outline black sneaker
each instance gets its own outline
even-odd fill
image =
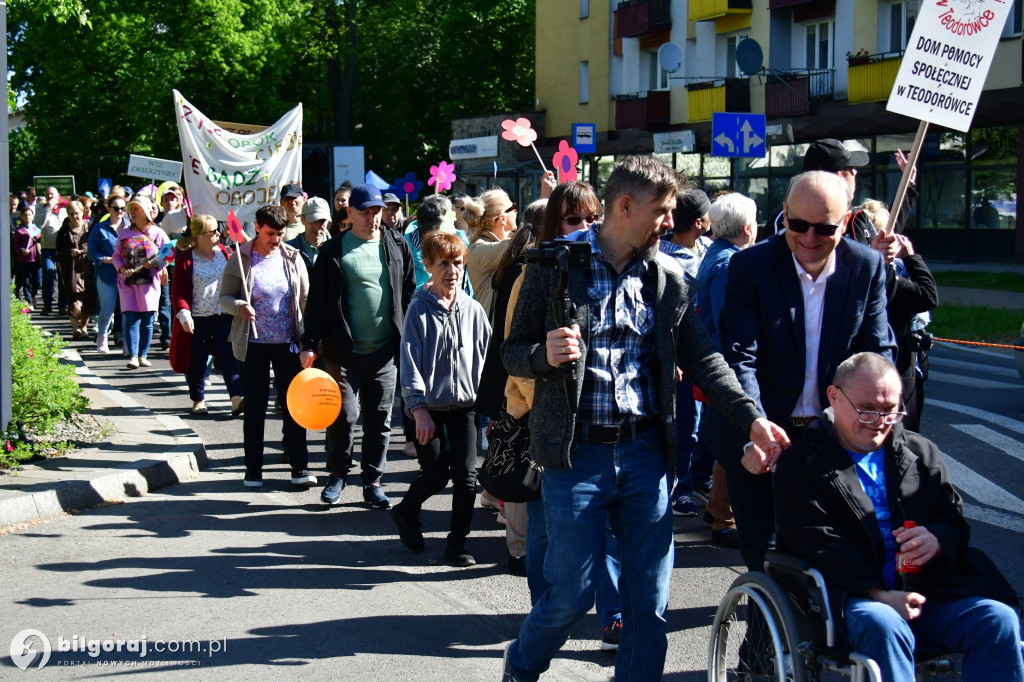
[[[601,650],[606,651],[617,651],[620,640],[622,625],[622,619],[617,619],[610,624],[604,627],[602,633]]]
[[[293,486],[310,487],[315,486],[317,482],[316,476],[312,474],[308,469],[292,471],[291,482]]]
[[[508,562],[508,572],[512,575],[520,577],[526,577],[526,556],[516,557],[510,555]]]
[[[713,544],[723,547],[739,549],[739,543],[738,532],[734,527],[720,530],[712,530],[711,539]]]
[[[443,557],[446,563],[455,567],[467,567],[476,565],[476,559],[471,554],[467,552],[464,545],[456,547],[446,545]]]
[[[369,485],[363,485],[363,496],[364,500],[372,509],[387,509],[391,508],[391,501],[382,491],[380,482]]]
[[[693,495],[698,498],[703,500],[706,504],[708,502],[711,488],[711,482],[705,483],[696,483],[692,485],[693,491]]]
[[[398,530],[400,540],[406,548],[415,553],[423,553],[425,550],[425,544],[423,536],[420,530],[420,523],[418,518],[412,518],[401,509],[402,503],[391,508],[391,517]]]
[[[246,472],[243,481],[244,486],[250,488],[259,488],[263,486],[262,471],[258,472]]]
[[[330,505],[337,504],[340,500],[341,494],[345,487],[345,479],[339,476],[331,474],[328,479],[328,483],[321,493],[321,499],[323,503]]]

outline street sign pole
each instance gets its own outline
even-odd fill
[[[11,281],[10,262],[10,238],[6,236],[0,240],[0,280],[6,289],[0,296],[0,317],[7,332],[0,333],[0,426],[5,433],[12,416],[11,330],[9,322],[11,318],[11,298],[9,286]],[[6,200],[9,195],[9,154],[8,117],[5,116],[0,124],[0,197]],[[0,49],[0,72],[7,74],[6,5],[5,0],[0,0],[0,38],[3,42],[3,49]],[[9,224],[4,231],[9,234]]]

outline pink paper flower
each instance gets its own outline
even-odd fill
[[[450,164],[442,160],[439,165],[430,167],[430,177],[428,180],[428,185],[434,186],[437,192],[446,191],[451,189],[453,183],[456,179],[455,168],[454,164]]]
[[[13,451],[14,449],[9,440],[7,441],[6,442],[6,447],[8,452]]]
[[[19,310],[23,314],[29,314],[30,312],[30,308],[26,307]]]
[[[28,353],[28,357],[31,359],[34,359],[34,351],[33,349],[29,349]]]
[[[501,126],[505,129],[502,133],[503,139],[516,142],[523,147],[527,147],[537,140],[538,136],[536,131],[532,129],[530,120],[524,117],[515,120],[509,119],[503,121]]]
[[[558,173],[558,183],[576,182],[578,179],[577,165],[578,161],[578,155],[575,149],[569,145],[567,141],[563,139],[559,143],[559,148],[553,157],[552,162]]]

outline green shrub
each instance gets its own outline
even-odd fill
[[[10,323],[12,363],[12,417],[0,455],[0,467],[10,467],[37,454],[42,446],[24,438],[26,429],[36,436],[42,436],[52,432],[54,425],[86,410],[89,404],[74,379],[75,367],[59,362],[60,351],[65,344],[58,336],[48,336],[30,323],[29,315],[23,311],[22,304],[12,297]]]

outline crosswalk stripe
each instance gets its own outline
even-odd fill
[[[956,488],[987,507],[995,507],[1024,517],[1024,501],[1018,498],[947,454],[943,452],[943,457],[951,480]],[[1021,528],[1024,531],[1024,518],[1020,518]]]
[[[929,371],[928,382],[934,382],[952,384],[963,387],[986,389],[1008,389],[1019,390],[1023,387],[1021,383],[1011,383],[980,378],[976,377],[937,371],[933,370]]]
[[[1020,381],[1020,375],[1016,369],[994,365],[989,365],[946,358],[936,358],[932,357],[930,363],[932,368],[939,367],[943,369],[956,370],[962,370],[968,372],[972,375],[984,374],[991,375],[995,375]]]
[[[971,417],[992,423],[1000,427],[1024,436],[1024,422],[976,408],[951,402],[926,397],[926,405],[955,412],[962,417]]]
[[[1024,462],[1024,444],[1016,440],[982,425],[974,424],[952,424],[951,427],[960,431],[998,449],[1008,455]]]

